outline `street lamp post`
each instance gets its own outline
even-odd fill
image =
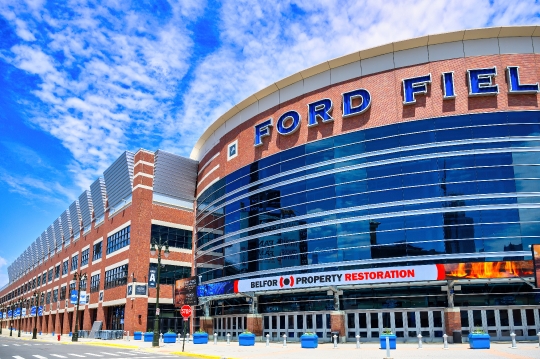
[[[163,246],[165,246],[164,255],[167,259],[169,255],[169,247],[166,239],[163,243],[160,236],[158,241],[153,240],[151,243],[151,247],[150,252],[152,256],[156,254],[156,248],[157,246],[158,261],[157,265],[156,296],[156,314],[154,318],[154,325],[153,338],[152,347],[159,347],[159,316],[160,318],[159,308],[160,281],[161,261],[161,253]]]
[[[19,306],[19,314],[18,331],[18,337],[21,337],[21,333],[22,315],[22,308],[25,301],[22,298],[18,300]]]
[[[13,313],[14,306],[13,302],[10,302],[9,306],[11,313],[10,330],[10,338],[12,335],[13,323],[13,319],[14,311]]]
[[[5,320],[4,315],[4,310],[5,306],[3,303],[0,307],[1,320],[0,323],[0,336],[2,333],[2,328],[4,324]]]
[[[39,303],[40,297],[43,297],[44,294],[38,290],[36,290],[33,295],[33,300],[35,304],[36,310],[33,330],[32,339],[37,339],[37,322]]]
[[[72,336],[72,342],[78,342],[79,328],[79,320],[78,315],[80,300],[80,291],[81,281],[86,280],[88,274],[80,272],[74,274],[74,280],[77,281],[78,285],[77,291],[77,295],[76,314],[75,312],[76,318],[75,327]]]

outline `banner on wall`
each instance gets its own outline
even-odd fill
[[[32,306],[31,309],[30,314],[31,316],[35,316],[36,314],[36,306]]]
[[[198,279],[196,276],[185,278],[175,281],[175,306],[179,306],[188,305],[190,306],[199,304],[198,303],[197,289]]]
[[[152,265],[149,269],[148,282],[148,287],[151,288],[156,288],[157,284],[156,282],[157,276],[157,267],[153,269]]]
[[[534,267],[534,271],[535,287],[540,290],[540,244],[533,244],[531,247]]]
[[[499,261],[497,262],[482,262],[443,264],[378,268],[325,272],[307,273],[221,282],[202,285],[197,288],[198,297],[202,297],[236,293],[268,291],[302,288],[309,288],[329,286],[388,283],[461,279],[479,279],[512,278],[533,276],[534,270],[532,261]]]
[[[38,309],[38,316],[43,316],[43,306],[39,306]]]

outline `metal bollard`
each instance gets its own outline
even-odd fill
[[[360,335],[357,335],[356,338],[356,348],[359,349],[360,349]]]
[[[213,336],[214,338],[214,345],[217,345],[217,335],[215,332]]]
[[[163,335],[164,334],[160,333],[160,342],[163,342]]]
[[[516,334],[515,333],[511,333],[510,336],[511,336],[512,344],[511,348],[513,349],[517,349],[515,337],[516,337]]]
[[[269,339],[270,335],[268,334],[266,334],[266,345],[268,348],[269,344]]]
[[[448,343],[447,341],[448,335],[444,334],[443,336],[444,344],[443,349],[448,349]]]
[[[418,349],[422,349],[423,348],[422,345],[422,335],[420,334],[419,333],[417,337],[418,339]]]
[[[334,347],[332,348],[337,349],[337,335],[334,334],[333,339],[334,339],[333,344],[334,342]]]
[[[187,337],[187,341],[189,345],[190,339],[190,334],[188,333],[186,335]]]
[[[283,336],[283,347],[286,347],[287,346],[286,341],[286,339],[287,337],[285,333]]]
[[[230,345],[230,333],[227,333],[227,345]]]
[[[540,347],[540,332],[538,332],[537,335],[539,338],[539,349]]]
[[[386,339],[386,358],[390,358],[390,341],[389,336],[386,336],[385,341]]]

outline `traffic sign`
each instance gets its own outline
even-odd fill
[[[192,312],[192,310],[190,306],[189,305],[185,305],[181,307],[181,314],[183,318],[187,318],[191,316]]]

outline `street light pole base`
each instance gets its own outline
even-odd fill
[[[33,330],[32,339],[37,339],[37,328],[34,328]]]

